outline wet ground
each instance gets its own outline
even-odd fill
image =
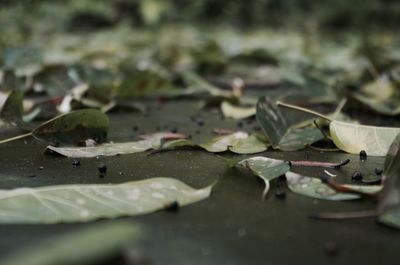
[[[81,159],[81,167],[73,167],[72,159],[42,154],[46,144],[32,139],[0,145],[0,188],[79,183],[117,183],[154,177],[166,177],[177,178],[194,187],[203,187],[218,180],[210,199],[181,208],[178,212],[159,212],[141,217],[125,218],[141,225],[145,231],[143,239],[138,245],[142,252],[156,265],[177,265],[206,264],[210,265],[295,264],[398,264],[400,233],[377,223],[374,218],[328,221],[314,220],[307,217],[311,212],[371,210],[375,204],[367,200],[348,202],[334,202],[310,199],[290,192],[283,183],[274,180],[267,200],[261,200],[263,185],[256,177],[228,166],[225,161],[217,155],[198,150],[184,150],[158,153],[150,156],[146,153],[93,159]],[[175,130],[189,134],[197,141],[210,138],[212,128],[231,128],[253,131],[257,125],[255,121],[239,121],[228,119],[222,119],[219,113],[200,111],[199,101],[180,100],[164,104],[160,107],[151,102],[151,111],[146,115],[139,113],[110,113],[111,125],[109,139],[118,142],[133,140],[139,133],[149,133],[158,130]],[[33,225],[0,225],[0,256],[38,242],[43,239],[92,224]],[[268,151],[261,155],[283,159],[338,161],[350,158],[351,164],[339,170],[329,170],[343,181],[349,181],[349,176],[356,170],[366,173],[372,173],[376,167],[382,167],[384,159],[369,157],[366,162],[360,162],[358,156],[348,155],[341,152],[323,153],[311,149],[295,152],[284,152]],[[99,178],[97,167],[102,161],[108,165],[107,176]],[[296,170],[316,177],[324,172],[320,169]],[[205,125],[194,124],[189,117],[200,113]],[[282,199],[275,196],[276,188],[286,190],[286,197]],[[10,130],[3,133],[1,137],[16,135],[16,131]],[[222,154],[229,157],[241,157],[228,154]],[[97,222],[112,222],[111,219]]]

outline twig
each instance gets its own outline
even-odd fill
[[[366,211],[346,212],[323,212],[325,213],[318,212],[309,214],[309,218],[314,219],[333,219],[331,220],[340,219],[351,219],[360,218],[375,217],[379,214],[377,210],[368,210]]]
[[[25,138],[32,135],[32,132],[27,133],[22,135],[20,135],[6,139],[0,141],[0,145],[1,144],[17,140],[24,138]]]
[[[337,148],[324,148],[316,147],[312,145],[309,145],[307,146],[314,150],[318,151],[331,152],[335,152],[341,150]]]
[[[310,114],[318,117],[322,118],[331,122],[332,120],[331,118],[325,115],[312,110],[297,106],[285,103],[278,101],[276,102],[277,106],[279,106],[291,109],[296,110]]]
[[[347,159],[339,163],[324,162],[316,161],[289,161],[289,164],[292,166],[296,166],[315,167],[336,168],[340,168],[343,166],[347,165],[350,161],[350,159]]]

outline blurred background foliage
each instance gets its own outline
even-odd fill
[[[233,25],[237,27],[286,27],[303,28],[314,27],[325,31],[355,29],[362,30],[395,30],[400,21],[400,1],[396,0],[321,0],[317,1],[309,0],[205,0],[201,1],[179,0],[112,0],[108,1],[96,0],[0,0],[0,12],[1,44],[20,42],[30,37],[35,26],[35,32],[42,31],[43,33],[62,30],[71,31],[84,31],[109,27],[119,23],[128,23],[136,27],[145,26],[153,26],[167,23],[226,24]]]

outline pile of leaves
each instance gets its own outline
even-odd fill
[[[344,43],[317,40],[291,32],[285,33],[266,31],[241,34],[230,29],[219,35],[219,29],[213,30],[205,37],[204,31],[187,27],[167,27],[160,30],[156,36],[146,31],[134,31],[125,25],[111,30],[85,35],[51,35],[50,41],[34,40],[28,45],[7,48],[3,51],[1,72],[0,115],[3,128],[10,127],[17,128],[22,134],[1,140],[0,145],[31,136],[47,144],[45,155],[60,155],[77,159],[145,152],[149,154],[191,148],[219,154],[229,165],[256,175],[265,182],[262,198],[267,200],[270,182],[283,177],[291,191],[311,198],[327,200],[354,200],[362,198],[376,201],[376,208],[366,212],[313,214],[315,218],[340,218],[374,216],[382,223],[400,229],[399,181],[400,175],[400,128],[365,125],[347,110],[358,108],[372,115],[376,114],[397,119],[400,114],[400,54],[394,49],[398,41],[391,35],[386,37],[384,43],[379,42],[381,36],[365,40],[352,36],[344,36]],[[201,189],[195,189],[176,179],[163,177],[118,184],[81,184],[0,190],[0,224],[35,223],[86,222],[98,219],[141,215],[164,209],[170,210],[208,198],[211,194],[213,184]],[[255,119],[260,127],[252,132],[229,128],[215,128],[216,136],[204,141],[198,141],[185,134],[161,130],[146,134],[133,141],[115,143],[107,137],[109,128],[109,113],[114,111],[141,112],[145,115],[150,102],[177,101],[181,99],[201,101],[201,108],[240,122]],[[362,161],[368,156],[385,157],[385,167],[368,176],[353,175],[358,182],[351,184],[338,183],[328,169],[344,167],[350,161],[286,161],[269,158],[261,154],[268,149],[284,152],[297,151],[312,148],[325,152],[343,152],[359,155]],[[325,176],[306,176],[296,173],[296,167],[326,167]],[[248,157],[234,156],[224,157],[226,153],[257,155]],[[302,112],[303,119],[293,119],[293,111]],[[200,117],[193,117],[193,121],[199,124],[203,122]],[[103,165],[98,172],[105,173],[108,169]]]

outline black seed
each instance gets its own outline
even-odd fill
[[[44,166],[41,166],[37,169],[42,170],[44,169]]]
[[[72,162],[72,165],[76,167],[80,166],[81,165],[80,160],[76,159],[75,158]]]
[[[204,126],[204,121],[203,120],[199,120],[198,122],[197,120],[197,125],[200,126]]]
[[[336,243],[332,241],[329,241],[324,244],[324,250],[325,254],[330,255],[328,256],[333,256],[337,254],[338,252],[338,248]]]
[[[177,133],[178,132],[178,128],[177,127],[173,127],[170,131],[172,133]]]
[[[104,178],[105,176],[106,175],[100,174],[99,173],[99,178]]]
[[[124,175],[124,173],[123,172],[119,172],[119,175]]]
[[[28,175],[29,178],[35,178],[37,176],[33,174],[32,175]]]
[[[362,174],[361,172],[357,171],[355,171],[352,175],[352,177],[351,175],[352,180],[361,180],[363,175]]]
[[[242,128],[243,126],[243,122],[239,121],[237,124],[237,127]]]
[[[107,165],[103,163],[101,163],[98,167],[98,171],[101,173],[106,173],[107,171]]]
[[[140,128],[136,125],[135,125],[131,128],[135,131],[136,131]]]
[[[172,212],[177,212],[179,209],[179,203],[177,201],[173,201],[175,202],[170,203],[166,205],[165,205],[164,209],[167,211]]]
[[[365,150],[362,150],[361,152],[360,150],[359,157],[361,161],[365,161],[367,158],[367,154]]]
[[[375,168],[374,171],[375,174],[377,175],[381,175],[383,172],[383,170],[379,168]]]
[[[190,133],[187,137],[187,139],[192,139],[192,135]]]
[[[286,198],[286,194],[284,190],[280,189],[277,189],[275,192],[275,197],[279,199],[284,199]]]

